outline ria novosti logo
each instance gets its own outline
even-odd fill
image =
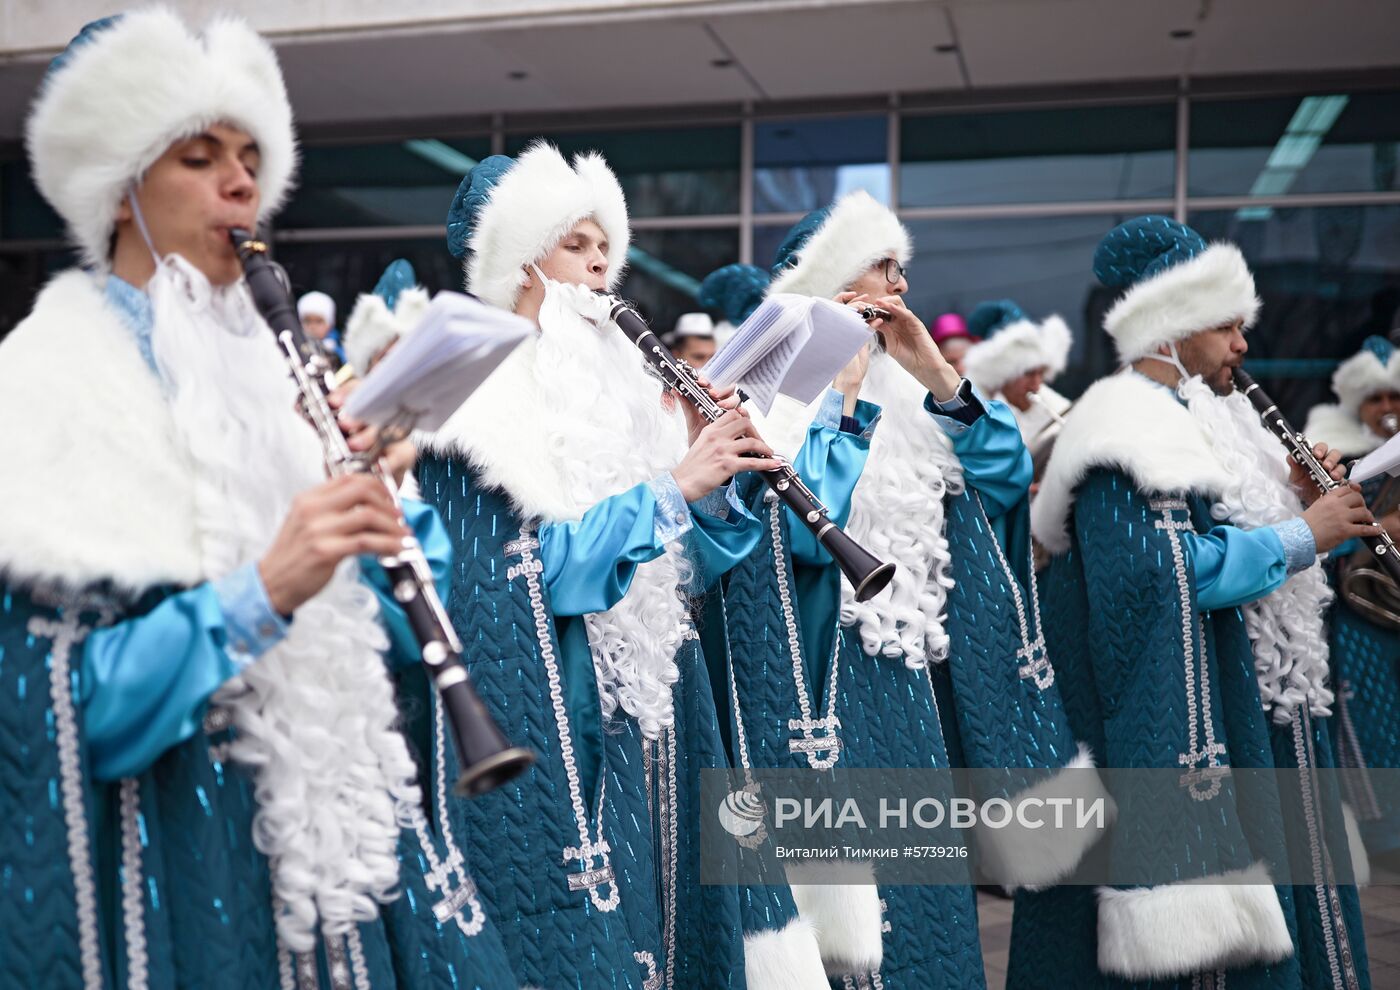
[[[756,792],[745,789],[740,789],[727,794],[717,810],[720,823],[724,829],[736,838],[741,840],[755,835],[764,826],[765,808],[764,803]]]

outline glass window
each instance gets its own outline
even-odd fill
[[[1330,400],[1330,378],[1337,362],[1355,353],[1369,334],[1385,335],[1396,326],[1400,307],[1400,205],[1331,207],[1195,212],[1188,222],[1208,239],[1236,242],[1250,264],[1263,305],[1257,325],[1250,333],[1247,364],[1299,427],[1310,406]]]
[[[328,145],[305,147],[298,186],[276,221],[277,226],[288,229],[404,225],[443,225],[451,200],[462,177],[483,157],[489,154],[490,144],[487,138],[445,141],[429,138],[368,145]]]
[[[1174,179],[1175,105],[1169,104],[946,114],[904,117],[901,127],[900,206],[935,206],[1157,198],[1172,196]]]
[[[807,118],[759,122],[755,126],[754,212],[807,212],[827,205],[840,196],[855,189],[865,189],[881,202],[888,204],[890,195],[886,115],[815,119]]]
[[[64,237],[65,230],[62,220],[39,193],[32,180],[27,159],[20,159],[0,162],[0,237],[11,239],[47,239]]]
[[[507,136],[506,151],[514,156],[538,136],[545,136],[569,157],[584,151],[600,151],[621,182],[632,217],[732,214],[739,213],[740,129],[738,125],[601,132],[565,132],[545,135],[521,134]]]
[[[629,258],[629,271],[619,290],[624,297],[636,303],[639,310],[657,331],[663,333],[671,330],[680,314],[700,310],[696,297],[700,281],[713,270],[737,260],[739,251],[738,228],[712,229],[647,230],[634,232]]]
[[[1189,193],[1196,196],[1378,191],[1400,190],[1397,174],[1397,149],[1400,145],[1400,92],[1345,93],[1329,92],[1301,96],[1192,102],[1190,124]]]
[[[433,293],[443,290],[463,291],[462,263],[448,252],[444,237],[428,239],[409,239],[287,243],[274,241],[274,256],[287,270],[295,296],[314,290],[326,292],[336,301],[338,325],[343,328],[358,295],[371,291],[388,264],[398,258],[406,258],[413,266],[419,283]]]
[[[1092,274],[1092,255],[1102,237],[1126,216],[1097,215],[1047,218],[919,221],[907,223],[915,242],[915,256],[908,267],[909,305],[927,324],[946,311],[966,316],[982,301],[1009,298],[1018,303],[1031,319],[1041,320],[1054,313],[1065,319],[1075,336],[1068,369],[1053,383],[1057,391],[1076,397],[1088,384],[1117,367],[1111,340],[1100,330],[1103,315],[1112,301],[1112,293],[1097,284]]]

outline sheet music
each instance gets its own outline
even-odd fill
[[[402,337],[364,379],[345,404],[347,414],[382,428],[390,424],[427,431],[437,430],[515,348],[532,334],[535,326],[530,321],[460,293],[439,292],[416,328]]]
[[[763,413],[767,415],[777,394],[787,395],[806,405],[816,398],[872,335],[861,319],[848,307],[824,299],[780,293],[765,300],[705,366],[705,376],[718,385],[740,384]]]
[[[1384,473],[1394,476],[1400,476],[1400,434],[1397,434],[1378,448],[1355,463],[1349,474],[1349,479],[1359,483],[1372,479]]]

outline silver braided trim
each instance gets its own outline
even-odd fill
[[[104,984],[100,948],[95,871],[92,861],[76,714],[70,679],[70,659],[73,646],[85,639],[91,628],[78,625],[78,602],[60,603],[62,618],[58,621],[36,616],[30,618],[26,629],[31,636],[51,639],[49,689],[54,712],[61,799],[67,836],[68,865],[73,879],[79,942],[80,966],[84,988],[99,990]]]
[[[637,951],[632,954],[636,962],[645,967],[647,972],[642,985],[643,990],[662,990],[662,976],[658,973],[654,955],[648,951]]]
[[[1309,728],[1310,720],[1304,708],[1294,711],[1292,726],[1295,757],[1300,773],[1304,806],[1304,815],[1313,870],[1313,884],[1317,900],[1334,990],[1359,990],[1359,980],[1334,878],[1335,874],[1314,801],[1316,780],[1312,772],[1316,765]]]
[[[139,817],[140,809],[139,783],[133,777],[119,781],[119,802],[122,870],[121,883],[121,897],[123,924],[127,961],[127,990],[146,990],[149,984],[149,961],[144,927],[143,892],[143,873]]]
[[[1178,754],[1178,764],[1186,768],[1180,779],[1181,786],[1186,787],[1193,800],[1204,801],[1214,798],[1220,791],[1223,779],[1229,772],[1228,767],[1222,767],[1218,758],[1226,753],[1226,747],[1215,740],[1211,718],[1209,677],[1203,673],[1200,686],[1201,704],[1197,700],[1197,659],[1195,645],[1196,626],[1184,551],[1178,533],[1189,524],[1171,517],[1172,511],[1186,511],[1186,503],[1179,499],[1154,499],[1149,501],[1150,509],[1162,513],[1162,519],[1155,522],[1155,527],[1166,532],[1170,543],[1181,612],[1185,696],[1187,704],[1189,752]],[[1205,749],[1200,746],[1202,706],[1205,714]]]
[[[769,512],[770,531],[773,548],[775,573],[793,673],[793,678],[801,719],[788,721],[789,731],[801,731],[801,739],[790,739],[790,752],[803,752],[809,766],[814,769],[830,769],[840,760],[841,741],[837,733],[841,724],[836,715],[836,687],[839,663],[839,648],[834,650],[831,665],[831,683],[826,712],[822,719],[814,720],[812,716],[812,703],[805,681],[799,633],[791,591],[790,578],[781,535],[781,515],[783,508],[774,495]],[[819,728],[826,732],[822,738],[812,734]],[[822,758],[816,755],[825,750],[828,755]]]
[[[990,542],[1011,593],[1017,614],[1021,646],[1016,652],[1021,680],[1031,680],[1041,692],[1047,690],[1055,683],[1055,671],[1049,660],[1040,615],[1034,566],[1033,561],[1028,568],[1030,585],[1029,590],[1033,611],[1034,637],[1031,632],[1031,618],[1028,614],[1018,581],[998,540],[994,535]],[[989,534],[993,531],[980,496],[974,491],[972,495]]]
[[[331,982],[331,990],[353,990],[353,980],[348,962],[347,951],[342,937],[325,937],[322,941],[325,951],[327,967]]]
[[[297,990],[321,990],[317,965],[316,952],[294,954],[296,970]]]
[[[297,980],[292,953],[279,935],[276,939],[277,947],[277,960],[279,979],[279,990],[297,990]],[[283,902],[274,895],[272,901],[274,916],[280,913],[283,907]]]
[[[456,873],[459,888],[453,893],[444,886],[445,900],[434,908],[435,913],[449,905],[457,905],[451,912],[461,930],[469,937],[477,935],[485,928],[486,916],[474,879],[467,869],[464,856],[454,840],[446,808],[449,793],[445,778],[446,755],[444,713],[440,702],[433,705],[435,760],[438,815],[441,838],[448,855],[447,863],[442,864],[444,875],[448,872]],[[463,903],[470,907],[471,917],[469,921],[461,916],[460,910]]]
[[[361,990],[372,990],[364,947],[357,927],[352,927],[346,935],[346,939],[352,972],[355,984]]]
[[[665,799],[660,801],[660,823],[665,871],[662,877],[663,893],[663,927],[666,957],[666,987],[675,989],[675,961],[677,937],[678,826],[675,815],[677,799],[676,760],[676,731],[673,727],[665,730],[662,739],[657,741],[658,757],[660,763],[658,785],[664,782],[666,788]]]
[[[512,545],[519,548],[521,557],[520,574],[525,579],[537,640],[545,666],[551,703],[580,845],[562,850],[565,865],[577,858],[581,871],[568,877],[570,890],[586,889],[593,904],[600,912],[611,912],[620,905],[620,890],[609,859],[610,846],[602,835],[602,811],[606,798],[606,772],[601,773],[596,840],[590,836],[587,815],[582,799],[581,784],[564,701],[559,664],[553,650],[539,577],[543,565],[536,566],[534,550],[539,544],[533,538],[533,526],[521,526],[520,540]],[[606,899],[597,890],[604,883],[609,883],[611,891]],[[601,865],[595,869],[590,866],[596,857]]]

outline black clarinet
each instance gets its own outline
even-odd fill
[[[1259,414],[1264,424],[1284,444],[1290,458],[1305,469],[1324,494],[1347,483],[1335,481],[1316,457],[1306,437],[1292,427],[1282,415],[1277,406],[1248,373],[1236,367],[1232,372],[1236,387],[1247,397]],[[1383,527],[1377,536],[1362,538],[1379,564],[1392,579],[1400,584],[1400,549]]]
[[[805,484],[791,465],[785,463],[782,467],[758,474],[807,527],[830,554],[853,588],[855,599],[862,603],[880,592],[894,576],[896,564],[881,561],[858,544],[829,519],[827,509]],[[610,317],[636,346],[665,385],[693,404],[710,423],[717,420],[726,413],[699,384],[693,369],[677,359],[652,331],[642,316],[626,301],[609,296],[612,303]]]
[[[534,763],[535,755],[529,749],[511,746],[495,723],[473,687],[462,659],[462,646],[436,592],[429,566],[416,537],[408,536],[400,553],[378,559],[389,578],[392,595],[405,613],[421,650],[421,658],[431,683],[435,685],[449,723],[460,767],[453,793],[463,796],[479,796],[509,781]],[[367,459],[351,451],[326,397],[336,388],[335,369],[324,348],[304,331],[294,306],[285,270],[267,256],[267,245],[245,230],[231,229],[230,237],[241,261],[255,306],[276,336],[299,392],[299,408],[321,438],[328,473],[332,476],[366,472],[382,482],[398,505],[397,487],[379,459]]]

